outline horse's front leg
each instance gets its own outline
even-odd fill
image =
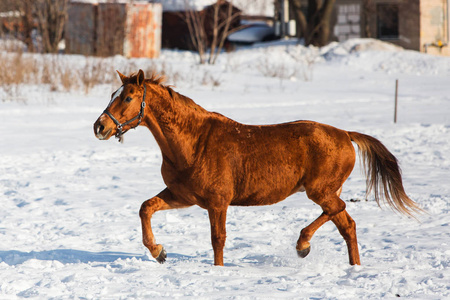
[[[151,226],[151,218],[154,213],[161,210],[164,210],[180,208],[191,206],[192,205],[185,204],[176,200],[171,192],[167,188],[156,196],[144,202],[141,206],[139,214],[140,216],[142,225],[143,243],[149,250],[152,256],[160,263],[164,263],[166,259],[167,255],[162,245],[157,244],[154,237]]]
[[[211,228],[211,236],[212,244],[214,252],[214,265],[224,266],[223,259],[223,250],[225,245],[226,235],[226,221],[227,207],[224,208],[219,208],[211,209],[213,208],[208,209],[209,216]]]

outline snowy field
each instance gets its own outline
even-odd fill
[[[109,73],[128,65],[143,66],[154,65],[165,70],[175,90],[191,98],[206,109],[219,112],[240,122],[252,124],[271,124],[301,119],[318,121],[344,129],[369,134],[381,140],[397,157],[401,163],[406,191],[427,213],[419,215],[419,222],[397,214],[386,207],[379,208],[372,198],[364,199],[365,181],[358,164],[346,183],[341,197],[346,201],[348,212],[356,220],[362,266],[350,266],[344,241],[332,223],[325,224],[313,237],[311,254],[303,260],[297,257],[295,246],[301,229],[318,217],[322,210],[303,194],[297,194],[276,205],[261,207],[230,207],[227,220],[227,240],[225,248],[225,267],[214,267],[207,212],[198,207],[156,213],[152,220],[155,237],[168,251],[168,260],[162,265],[157,263],[142,244],[139,211],[141,203],[165,188],[160,173],[161,154],[150,132],[144,127],[126,133],[124,145],[115,140],[99,141],[93,135],[92,124],[109,102],[111,93],[120,84],[95,86],[89,93],[52,91],[48,86],[25,85],[20,87],[23,101],[0,101],[1,138],[0,147],[0,299],[308,299],[450,299],[450,58],[430,56],[366,41],[357,40],[320,49],[308,48],[289,43],[256,46],[220,56],[216,66],[199,66],[195,55],[188,52],[163,51],[160,59],[152,61],[142,59],[130,61],[117,57],[111,59]],[[399,80],[398,124],[393,124],[395,79]],[[83,64],[84,57],[68,56],[59,59],[68,64]]]

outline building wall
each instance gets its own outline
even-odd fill
[[[420,14],[420,2],[424,0],[404,0],[399,2],[399,40],[394,43],[406,49],[416,50],[420,50],[420,29],[421,25]]]
[[[100,3],[96,4],[71,2],[68,9],[68,18],[65,29],[66,49],[66,53],[103,56],[123,55],[127,57],[145,57],[154,58],[159,56],[161,45],[161,29],[162,7],[160,3]]]
[[[143,4],[135,3],[134,5],[130,5],[128,9],[128,17],[126,21],[126,27],[124,49],[124,55],[128,57],[147,57],[154,58],[159,57],[161,46],[161,35],[162,13],[162,7],[159,3],[147,4]]]
[[[432,54],[445,55],[450,55],[450,36],[449,32],[450,22],[449,20],[450,8],[448,7],[450,0],[336,0],[334,8],[334,12],[330,23],[331,29],[330,41],[344,41],[351,38],[363,37],[370,38],[375,38],[395,44],[407,49],[425,52]],[[393,28],[392,34],[386,34],[386,30],[389,26],[393,26],[388,31]],[[302,0],[302,7],[307,7],[308,0]],[[391,17],[397,21],[391,22]]]
[[[398,28],[399,34],[397,38],[379,38],[382,40],[387,41],[407,49],[425,52],[432,54],[450,55],[450,48],[447,46],[441,48],[436,46],[440,40],[444,44],[448,44],[448,29],[449,25],[448,18],[447,0],[372,0],[366,17],[362,13],[362,26],[368,25],[369,36],[366,34],[364,29],[362,36],[378,38],[377,9],[377,5],[390,4],[397,5],[399,10],[398,15]]]
[[[331,34],[334,36],[331,38],[340,42],[348,39],[361,37],[362,31],[361,23],[361,19],[362,5],[360,0],[340,0],[335,3],[334,11],[331,24],[335,24]]]
[[[364,17],[364,26],[368,26],[364,33],[364,37],[380,38],[380,40],[387,41],[405,48],[405,49],[420,50],[420,5],[419,7],[420,0],[371,0],[369,6],[366,7],[366,13]],[[379,36],[378,9],[380,5],[393,5],[398,7],[398,36],[394,38],[395,37],[384,38]]]
[[[125,28],[127,12],[127,4],[123,3],[98,3],[98,13],[96,29],[96,40],[95,45],[96,51],[96,55],[101,56],[112,56],[117,54],[124,55],[124,48]]]
[[[96,25],[97,5],[93,5],[89,3],[72,3],[68,7],[68,20],[65,25],[65,43],[66,45],[65,52],[69,54],[81,54],[87,56],[95,55],[95,37]]]
[[[421,18],[420,38],[421,42],[420,46],[420,50],[431,54],[435,54],[450,55],[450,50],[448,46],[440,47],[438,45],[448,44],[449,40],[448,24],[448,10],[447,5],[450,1],[444,0],[422,0],[420,4]]]

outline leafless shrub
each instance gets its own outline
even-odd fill
[[[299,64],[293,64],[289,61],[277,60],[272,60],[267,56],[260,60],[256,67],[264,77],[271,77],[283,79],[289,79],[295,77],[300,73],[301,67]]]
[[[275,59],[267,52],[259,61],[256,67],[263,76],[284,79],[300,79],[304,81],[311,81],[313,77],[314,66],[319,55],[317,48],[294,47],[292,48],[287,48],[285,53],[289,55],[283,58],[277,57]]]
[[[220,85],[221,82],[219,77],[215,77],[211,72],[206,70],[203,74],[203,76],[201,82],[202,85],[209,85],[213,87],[221,86]]]
[[[107,75],[111,68],[106,64],[106,60],[102,59],[94,58],[87,58],[84,69],[78,70],[78,75],[84,88],[86,94],[95,86],[101,84],[108,83],[112,82],[111,78]]]
[[[64,90],[64,91],[68,92],[72,90],[73,90],[77,83],[75,82],[74,81],[72,77],[72,73],[70,70],[66,69],[62,71],[60,75],[61,75],[60,80],[61,78],[61,84]]]
[[[55,75],[53,74],[54,68],[54,61],[53,59],[49,59],[47,58],[42,66],[41,83],[46,84],[51,84],[52,78]]]
[[[311,81],[313,78],[313,73],[315,64],[319,56],[319,52],[318,48],[311,46],[307,47],[298,46],[294,47],[286,48],[286,53],[297,63],[304,65],[301,70],[302,79],[305,81]]]
[[[169,82],[170,84],[177,85],[177,84],[185,81],[186,79],[186,74],[181,73],[179,70],[175,70],[172,64],[169,64],[163,61],[160,65],[155,64],[155,63],[150,66],[154,71],[155,69],[157,73],[162,75],[166,77],[166,82]]]
[[[234,72],[236,72],[241,69],[244,63],[241,59],[237,58],[240,57],[234,54],[236,53],[228,53],[226,57],[226,63],[225,67],[227,71]]]
[[[3,91],[2,100],[4,101],[13,100],[17,100],[21,101],[20,87],[19,85],[29,80],[29,72],[32,67],[32,64],[30,64],[30,60],[23,56],[23,52],[18,52],[10,54],[4,53],[0,53],[0,61],[2,62],[0,65],[0,77],[1,87]]]
[[[24,85],[37,86],[41,89],[47,89],[51,91],[66,92],[79,92],[90,93],[95,86],[102,85],[111,85],[111,90],[117,89],[120,82],[115,70],[127,75],[134,73],[139,69],[143,69],[149,78],[154,73],[165,76],[167,84],[176,85],[189,85],[193,86],[200,85],[216,87],[221,84],[220,74],[196,64],[190,66],[174,64],[170,62],[155,60],[134,60],[111,58],[87,57],[73,57],[62,55],[47,54],[43,55],[18,52],[12,53],[0,52],[0,101],[25,101],[27,88],[24,89]]]

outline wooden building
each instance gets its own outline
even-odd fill
[[[123,55],[127,57],[144,57],[155,58],[160,55],[161,43],[161,27],[162,7],[160,3],[93,3],[71,2],[68,9],[68,18],[65,29],[66,53],[103,56]]]

